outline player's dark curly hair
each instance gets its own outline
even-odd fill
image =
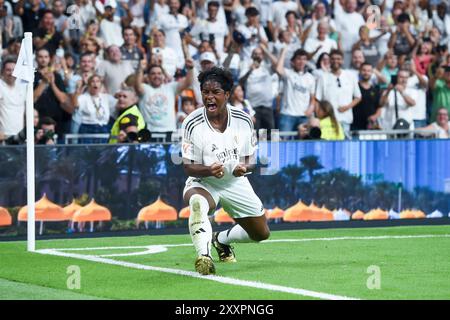
[[[198,77],[198,79],[200,83],[200,88],[203,89],[204,84],[208,81],[214,81],[220,84],[221,88],[226,92],[230,92],[233,86],[233,77],[230,71],[222,68],[216,67],[214,67],[209,70],[200,73]]]

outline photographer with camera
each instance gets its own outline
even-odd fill
[[[40,120],[37,130],[35,128],[35,142],[36,144],[47,145],[56,145],[57,135],[55,134],[56,130],[56,121],[55,121],[50,117],[45,117]]]
[[[139,109],[138,104],[138,98],[135,91],[132,87],[124,87],[115,94],[115,98],[117,99],[116,110],[118,111],[119,115],[113,125],[111,131],[111,135],[109,141],[110,144],[118,143],[137,142],[144,142],[146,141],[141,141],[143,137],[138,134],[147,127],[144,118]]]
[[[381,125],[384,130],[399,129],[414,129],[413,115],[411,108],[416,106],[417,94],[414,89],[407,87],[407,82],[410,75],[410,70],[406,69],[401,69],[396,76],[391,76],[391,83],[383,94],[380,101],[381,106],[383,106],[382,114],[380,119]]]

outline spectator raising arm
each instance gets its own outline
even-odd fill
[[[139,63],[137,73],[136,75],[135,86],[136,93],[140,96],[144,95],[144,88],[143,84],[144,70],[148,69],[147,68],[147,61],[146,59],[142,59]]]
[[[185,66],[188,71],[186,76],[183,80],[178,83],[177,88],[177,94],[181,93],[184,90],[190,87],[192,84],[194,80],[194,63],[192,59],[186,59],[185,62]]]

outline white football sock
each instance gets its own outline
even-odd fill
[[[194,194],[190,199],[189,204],[190,210],[189,225],[189,229],[192,240],[194,246],[198,256],[205,255],[211,256],[211,247],[212,229],[211,224],[208,218],[209,206],[208,202],[206,198],[198,194]]]
[[[238,224],[227,230],[220,232],[217,239],[221,244],[229,245],[232,243],[254,242],[250,237],[246,231],[239,225]]]

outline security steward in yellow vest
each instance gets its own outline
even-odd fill
[[[112,127],[111,132],[109,143],[112,144],[116,143],[133,142],[128,140],[127,134],[132,132],[137,134],[141,130],[146,128],[146,124],[144,118],[139,109],[137,105],[137,97],[133,89],[127,88],[128,89],[123,89],[116,94],[115,96],[118,101],[116,107],[119,111],[119,115],[114,123]]]

